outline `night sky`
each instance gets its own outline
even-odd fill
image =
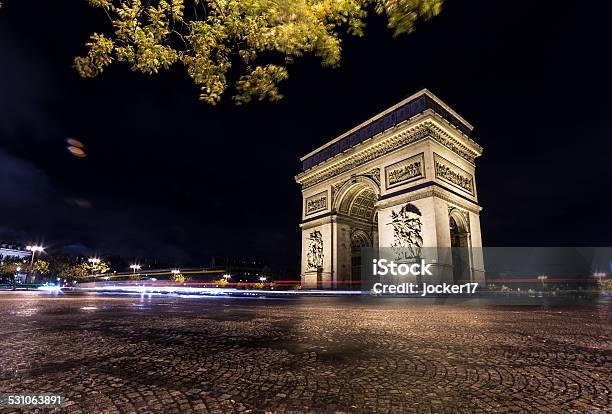
[[[211,255],[260,257],[275,267],[299,267],[301,194],[293,177],[299,170],[299,157],[425,86],[475,126],[474,139],[486,149],[476,165],[484,244],[490,246],[610,245],[612,241],[610,205],[610,159],[612,155],[611,43],[610,10],[603,10],[606,2],[556,1],[513,2],[448,0],[440,17],[419,26],[414,34],[393,39],[382,18],[371,18],[365,38],[346,37],[340,69],[322,68],[315,58],[300,59],[290,69],[291,78],[282,85],[284,101],[235,107],[228,98],[215,108],[197,100],[198,91],[181,68],[153,77],[132,73],[126,66],[114,65],[96,80],[81,79],[71,67],[73,57],[80,54],[90,32],[110,29],[102,11],[90,8],[84,0],[48,2],[6,0],[0,15],[0,240],[41,241],[47,246],[85,253],[120,254],[128,258],[164,260],[176,264],[205,264]],[[83,141],[88,157],[77,159],[66,151],[67,136]]]

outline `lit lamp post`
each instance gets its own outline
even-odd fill
[[[21,272],[22,268],[19,266],[17,267],[16,268],[16,273],[17,274],[13,275],[12,282],[12,289],[13,291],[16,290],[16,279],[17,275]]]
[[[545,280],[546,281],[548,277],[545,275],[541,275],[536,278],[541,281],[542,285],[542,289],[544,289],[545,284]]]
[[[598,287],[601,287],[602,285],[602,279],[606,277],[606,273],[600,272],[598,272],[593,274],[593,277],[597,279]]]
[[[32,279],[31,280],[32,283],[34,281],[33,270],[33,266],[35,255],[38,252],[43,252],[44,250],[45,249],[41,246],[35,245],[28,245],[27,247],[26,245],[26,250],[33,252],[32,253],[29,271],[27,276],[26,279],[26,283],[28,283],[28,279]]]
[[[94,275],[96,267],[96,265],[100,264],[101,260],[102,259],[96,258],[88,258],[88,262],[92,264],[91,271],[92,275]]]
[[[136,271],[141,269],[141,266],[137,264],[133,264],[129,266],[133,271],[134,278],[136,278]]]
[[[231,275],[229,274],[225,274],[222,276],[226,283],[226,284],[229,283],[230,278],[231,280]]]

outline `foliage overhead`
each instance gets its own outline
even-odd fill
[[[87,0],[92,6],[103,9],[115,30],[109,35],[93,33],[86,45],[88,50],[85,56],[75,58],[75,66],[81,77],[96,77],[113,62],[126,62],[133,71],[149,74],[155,74],[176,64],[182,64],[193,81],[201,90],[200,99],[212,104],[218,104],[227,88],[233,88],[233,99],[237,104],[249,102],[253,99],[274,101],[282,98],[277,85],[288,77],[287,67],[293,60],[306,54],[311,54],[319,58],[324,66],[338,66],[341,55],[341,33],[344,29],[350,34],[360,36],[364,34],[365,20],[369,12],[387,15],[389,27],[398,35],[411,32],[419,20],[427,20],[440,13],[443,0]]]

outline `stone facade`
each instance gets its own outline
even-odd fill
[[[484,275],[479,215],[481,208],[478,203],[475,179],[475,159],[482,154],[482,148],[470,138],[472,126],[427,90],[423,90],[301,158],[305,169],[295,177],[302,188],[303,201],[302,228],[302,283],[305,288],[354,288],[359,285],[355,273],[360,264],[359,249],[363,247],[416,249],[438,268],[439,281],[452,281],[457,267],[449,253],[451,246],[469,248],[468,267],[464,279],[484,283]]]

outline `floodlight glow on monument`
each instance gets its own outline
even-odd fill
[[[301,187],[303,202],[301,229],[302,239],[301,283],[304,288],[335,289],[362,283],[360,266],[352,266],[356,262],[361,262],[364,249],[379,252],[393,249],[406,252],[405,257],[422,258],[431,263],[432,283],[451,283],[463,281],[485,284],[483,256],[480,225],[480,206],[478,202],[475,177],[476,170],[475,161],[484,150],[472,137],[473,126],[428,90],[422,90],[302,157],[302,171],[294,178]],[[436,251],[458,247],[472,249],[470,261],[461,261],[452,255],[433,257]]]

